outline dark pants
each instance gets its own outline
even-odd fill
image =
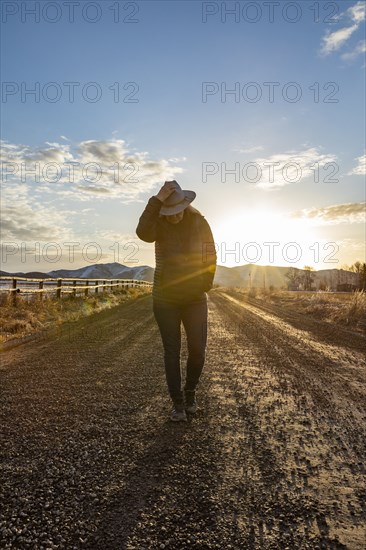
[[[207,337],[207,321],[208,315],[207,294],[204,294],[204,300],[181,305],[170,304],[153,300],[153,312],[159,328],[164,348],[164,358],[166,378],[170,396],[175,403],[183,403],[183,392],[181,386],[181,370],[180,363],[181,341],[181,321],[183,324],[187,339],[188,355],[186,375],[185,390],[196,390],[205,360]]]

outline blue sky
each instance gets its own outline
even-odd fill
[[[175,2],[164,1],[114,2],[109,1],[76,3],[72,23],[69,3],[35,2],[2,2],[2,173],[3,269],[7,271],[74,269],[91,263],[117,261],[126,265],[154,265],[154,246],[138,240],[134,229],[149,197],[156,194],[165,180],[175,178],[183,189],[194,189],[198,195],[194,203],[210,223],[218,249],[218,263],[229,266],[255,262],[264,265],[311,265],[317,269],[338,267],[365,259],[365,4],[361,2],[273,2],[273,21],[266,2]],[[40,175],[38,182],[31,171],[37,162]],[[269,242],[275,243],[275,257],[269,256]],[[70,88],[74,89],[74,102],[70,101]],[[74,164],[74,176],[70,177],[70,164]],[[70,260],[70,242],[75,252]],[[36,96],[25,92],[36,88]],[[39,20],[29,12],[33,7]]]

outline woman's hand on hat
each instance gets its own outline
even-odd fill
[[[176,185],[174,181],[166,181],[157,194],[156,197],[163,202],[176,190]]]

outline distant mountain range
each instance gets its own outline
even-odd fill
[[[46,273],[38,272],[26,272],[8,273],[0,270],[0,276],[4,276],[36,278],[72,278],[95,279],[134,279],[148,281],[153,281],[154,269],[147,265],[141,266],[129,267],[116,262],[112,263],[89,265],[78,269],[72,270],[67,269],[55,270]]]
[[[101,279],[133,279],[153,282],[154,268],[146,265],[130,267],[114,262],[115,263],[97,264],[90,265],[74,270],[63,269],[51,271],[47,273],[37,272],[24,272],[11,273],[0,271],[0,276],[39,278],[70,278]],[[214,283],[223,286],[249,288],[268,288],[272,286],[276,288],[287,288],[288,280],[285,276],[290,267],[260,266],[253,263],[229,268],[221,265],[217,266]],[[335,291],[339,285],[349,284],[357,286],[358,277],[356,273],[339,269],[312,271],[313,287],[317,290],[325,285]]]

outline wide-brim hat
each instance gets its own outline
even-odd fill
[[[159,213],[162,215],[174,215],[179,213],[185,209],[196,197],[196,192],[189,190],[182,190],[178,183],[174,179],[173,181],[176,188],[164,201]]]

